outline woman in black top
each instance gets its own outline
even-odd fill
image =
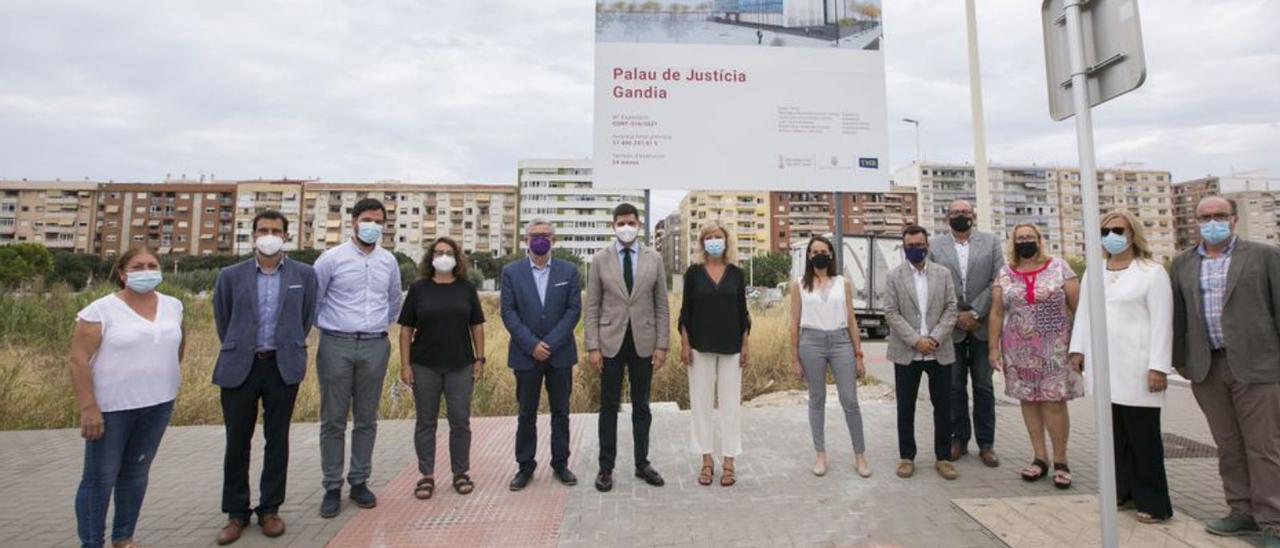
[[[741,452],[740,409],[742,368],[748,363],[748,338],[750,323],[746,302],[746,282],[742,270],[733,264],[733,246],[727,230],[718,221],[711,221],[702,228],[699,236],[701,264],[694,264],[685,272],[683,300],[678,323],[682,339],[681,361],[689,368],[691,423],[691,451],[702,456],[702,465],[698,478],[700,485],[712,484],[714,442],[712,418],[717,392],[719,396],[719,427],[723,457],[721,486],[731,486],[736,482],[734,460]]]
[[[481,375],[485,364],[483,330],[484,316],[475,286],[467,280],[465,260],[457,243],[450,238],[440,237],[433,242],[421,267],[422,277],[410,286],[398,321],[401,325],[400,341],[401,381],[412,387],[416,410],[415,447],[422,476],[413,492],[418,499],[429,499],[434,491],[435,439],[441,395],[446,401],[446,413],[449,424],[449,447],[454,489],[464,495],[473,491],[474,485],[469,476],[469,455],[471,439],[469,417],[474,380]]]

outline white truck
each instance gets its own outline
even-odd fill
[[[889,329],[885,319],[883,302],[888,271],[904,261],[900,237],[891,236],[847,235],[843,237],[843,273],[852,284],[854,292],[853,302],[859,326],[866,336],[872,338],[883,338],[888,336]],[[810,240],[806,239],[791,245],[792,267],[792,279],[799,279],[804,273],[805,251]]]

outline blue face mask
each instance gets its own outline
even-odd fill
[[[926,259],[928,252],[928,248],[910,248],[904,248],[907,260],[914,264],[919,264]]]
[[[1210,244],[1215,245],[1219,244],[1227,240],[1231,234],[1230,226],[1228,221],[1211,221],[1199,223],[1201,237]]]
[[[155,289],[162,281],[162,274],[159,270],[128,271],[126,281],[126,287],[138,293],[148,293]]]
[[[711,238],[703,241],[703,246],[708,255],[714,257],[719,257],[723,255],[726,249],[726,241],[722,238]]]
[[[372,222],[360,222],[358,226],[357,236],[360,241],[368,245],[373,245],[380,241],[384,229],[380,223]]]
[[[1102,246],[1109,254],[1114,255],[1124,252],[1129,246],[1128,240],[1125,236],[1113,233],[1110,233],[1102,238]]]

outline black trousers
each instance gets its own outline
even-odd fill
[[[545,383],[551,416],[551,465],[553,469],[566,469],[570,455],[569,444],[569,413],[573,374],[572,367],[556,368],[545,362],[537,362],[532,369],[514,371],[516,383],[516,394],[519,405],[518,426],[516,435],[515,456],[521,471],[532,472],[538,466],[535,457],[537,446],[537,420],[542,388]]]
[[[604,358],[601,379],[601,407],[598,425],[600,444],[599,464],[601,471],[613,471],[617,450],[617,416],[619,411],[624,375],[630,376],[630,387],[634,449],[634,463],[637,470],[649,466],[648,458],[649,432],[652,419],[649,403],[650,385],[653,373],[652,358],[637,355],[631,331],[629,327],[617,356]]]
[[[248,376],[242,384],[234,388],[222,388],[220,397],[226,431],[226,447],[224,457],[224,477],[221,507],[233,519],[247,520],[251,514],[249,476],[251,444],[258,417],[259,399],[262,406],[265,444],[263,469],[260,481],[260,503],[256,510],[259,516],[276,513],[285,498],[289,449],[289,428],[299,386],[286,384],[280,376],[276,360],[255,360]]]
[[[935,458],[939,461],[950,461],[950,444],[952,428],[950,395],[951,375],[950,366],[944,366],[935,361],[929,360],[895,365],[895,393],[897,401],[897,422],[900,458],[914,460],[917,450],[914,434],[915,410],[919,387],[923,375],[928,375],[928,384],[933,411]]]
[[[1139,511],[1145,512],[1156,518],[1170,517],[1173,512],[1168,490],[1160,422],[1161,408],[1133,407],[1112,403],[1112,411],[1117,493],[1118,501],[1133,500]]]

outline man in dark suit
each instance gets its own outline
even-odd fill
[[[1190,381],[1194,396],[1205,415],[1218,450],[1220,471],[1230,515],[1207,523],[1208,532],[1220,535],[1238,535],[1262,530],[1267,548],[1280,548],[1280,344],[1280,247],[1241,239],[1233,232],[1237,221],[1234,202],[1216,196],[1203,199],[1195,210],[1203,242],[1194,248],[1180,252],[1172,263],[1171,278],[1174,295],[1173,367]]]
[[[930,248],[930,259],[950,270],[957,293],[957,321],[952,340],[955,346],[956,362],[952,368],[951,399],[952,404],[953,436],[950,450],[952,463],[967,454],[970,437],[976,438],[980,458],[985,465],[992,467],[999,466],[999,459],[994,449],[996,419],[992,369],[987,354],[987,315],[991,307],[991,291],[995,278],[1005,263],[998,238],[994,234],[978,231],[974,226],[976,215],[971,204],[963,199],[950,203],[947,215],[950,231],[936,238]],[[967,384],[970,377],[973,382],[973,407],[971,424]]]
[[[504,268],[501,275],[501,317],[510,335],[508,362],[515,375],[519,413],[515,452],[519,468],[508,487],[514,492],[526,487],[532,478],[537,465],[535,458],[537,439],[536,424],[542,385],[546,386],[551,414],[551,466],[557,479],[566,485],[576,485],[577,479],[569,468],[569,408],[574,366],[578,360],[574,332],[581,314],[580,275],[573,264],[552,257],[551,250],[555,240],[554,227],[546,219],[537,218],[526,227],[525,242],[530,251],[528,260],[515,261]]]
[[[237,541],[248,524],[251,517],[249,475],[251,442],[258,417],[258,405],[262,403],[265,444],[259,506],[255,509],[264,534],[275,538],[285,533],[285,524],[277,512],[285,497],[288,457],[289,430],[298,388],[304,376],[307,362],[307,336],[312,326],[316,306],[317,278],[311,266],[288,259],[282,250],[288,239],[288,220],[277,211],[269,210],[257,214],[252,223],[255,240],[255,257],[220,271],[213,294],[214,317],[221,346],[213,376],[213,383],[220,386],[226,436],[222,509],[230,518],[215,540],[221,546]]]

